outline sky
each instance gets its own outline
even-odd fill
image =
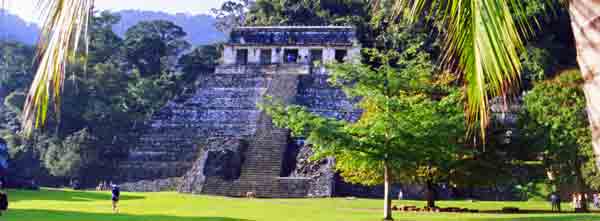
[[[95,8],[98,10],[108,10],[115,11],[129,9],[134,9],[154,11],[160,11],[170,13],[207,14],[210,9],[219,7],[225,0],[95,0]],[[39,22],[39,13],[36,8],[38,0],[0,0],[0,2],[4,2],[4,7],[9,10],[12,14],[16,14],[29,22]]]

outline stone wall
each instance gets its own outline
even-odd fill
[[[231,32],[229,44],[256,45],[262,46],[269,45],[292,45],[303,46],[312,45],[325,46],[329,45],[352,46],[356,40],[356,32],[355,28],[342,26],[335,27],[329,26],[299,26],[285,27],[274,26],[270,27],[242,27],[236,28]]]
[[[299,147],[296,157],[294,170],[290,176],[291,177],[296,177],[308,179],[308,197],[329,197],[334,196],[335,192],[336,174],[334,170],[335,162],[335,158],[330,158],[314,161],[309,160],[314,155],[309,145],[303,145]]]

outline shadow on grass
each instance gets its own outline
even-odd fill
[[[47,201],[58,201],[79,202],[102,201],[102,200],[109,201],[111,198],[111,192],[95,192],[75,191],[52,189],[44,189],[39,191],[13,190],[8,191],[10,201],[13,202],[30,200]],[[121,196],[121,200],[140,200],[146,197],[140,196],[134,196],[123,193]]]
[[[21,221],[252,221],[248,220],[222,217],[182,217],[158,215],[135,215],[123,213],[124,214],[90,213],[81,212],[61,211],[44,210],[22,209],[13,209],[4,215],[0,216],[0,220]]]

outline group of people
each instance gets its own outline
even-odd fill
[[[571,204],[575,211],[586,211],[589,207],[588,203],[590,203],[589,193],[582,193],[576,192],[571,195]],[[561,212],[561,200],[560,196],[557,192],[553,192],[550,196],[550,200],[552,205],[552,211],[556,211]],[[590,195],[592,196],[591,200],[592,206],[595,208],[600,209],[600,193],[595,193]]]
[[[589,195],[586,193],[573,193],[572,198],[572,202],[573,206],[576,210],[580,209],[587,209],[588,207],[587,203],[589,203]],[[594,208],[600,209],[600,195],[599,193],[595,193],[591,195],[592,197],[591,202]]]
[[[108,191],[112,189],[112,184],[113,186],[112,182],[102,181],[101,181],[96,188],[97,191]]]
[[[573,208],[577,211],[577,210],[581,210],[587,208],[586,201],[587,203],[588,195],[584,193],[573,193],[571,199],[572,197],[571,203]]]

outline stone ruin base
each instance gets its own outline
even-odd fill
[[[181,184],[182,180],[181,178],[167,178],[169,179],[149,180],[144,180],[136,182],[132,182],[120,184],[120,190],[127,192],[157,192],[176,191]]]
[[[253,147],[243,139],[233,138],[213,138],[203,142],[201,150],[191,169],[182,177],[124,183],[120,185],[124,191],[135,192],[146,192],[177,191],[183,193],[217,195],[236,197],[244,197],[251,191],[256,197],[269,198],[295,198],[318,197],[334,197],[336,176],[333,168],[335,160],[330,158],[314,162],[308,160],[313,153],[308,146],[294,146],[290,144],[288,149],[292,151],[287,153],[294,163],[288,171],[280,171],[279,167],[280,162],[273,162],[275,167],[262,167],[261,173],[270,172],[271,177],[251,173],[254,171],[244,170],[246,175],[242,176],[243,163],[247,163],[246,152]],[[272,159],[272,156],[264,155],[263,158]],[[276,154],[284,154],[280,152]]]

